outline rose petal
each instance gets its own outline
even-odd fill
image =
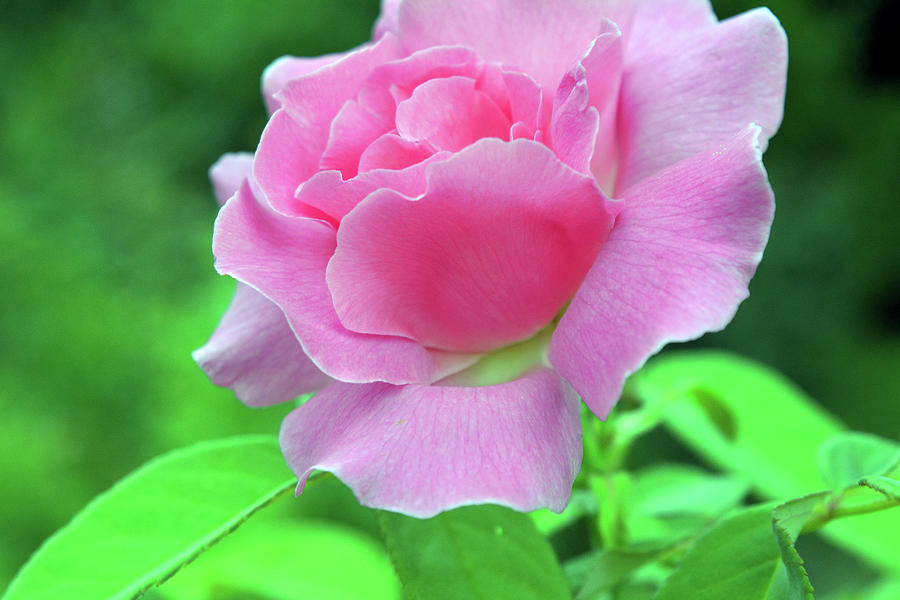
[[[546,506],[558,512],[566,506],[581,461],[582,449],[578,399],[569,386],[550,370],[542,369],[516,381],[490,387],[394,386],[385,384],[357,385],[335,383],[287,416],[281,429],[281,445],[290,466],[300,480],[298,492],[313,469],[330,471],[347,484],[363,505],[401,512],[423,519],[456,506],[496,502],[525,512]]]
[[[344,57],[348,53],[335,53],[312,58],[288,56],[282,56],[271,63],[263,72],[261,82],[263,97],[269,114],[274,113],[281,105],[275,96],[286,84],[292,80],[314,72],[320,68],[337,61]]]
[[[606,15],[622,29],[626,47],[626,62],[630,64],[635,62],[645,55],[663,55],[681,51],[686,41],[696,35],[697,31],[714,27],[718,21],[708,0],[642,0],[638,2],[631,0],[612,0]]]
[[[566,70],[599,33],[599,26],[608,7],[606,0],[572,0],[564,2],[550,2],[530,0],[405,0],[399,6],[399,36],[406,49],[413,50],[439,45],[458,44],[473,48],[482,59],[524,72],[534,77],[547,94],[552,94]]]
[[[251,170],[253,155],[249,153],[226,153],[216,161],[209,170],[209,175],[219,204],[223,205],[238,189],[245,178],[249,176]]]
[[[448,159],[428,165],[428,191],[414,201],[392,190],[380,190],[370,195],[345,217],[338,232],[338,247],[328,266],[327,282],[343,325],[354,331],[409,337],[428,347],[463,352],[480,352],[530,337],[549,322],[580,285],[611,225],[612,217],[593,179],[569,170],[547,147],[525,139],[508,143],[485,138]]]
[[[250,407],[261,407],[288,401],[300,395],[313,392],[324,387],[333,380],[318,369],[305,354],[289,326],[282,311],[273,303],[250,287],[239,283],[233,300],[209,341],[193,353],[193,358],[217,386],[232,388],[238,398]]]
[[[596,134],[594,143],[590,150],[588,172],[592,172],[603,188],[611,191],[617,165],[616,145],[616,122],[619,92],[623,62],[623,47],[621,30],[611,21],[605,20],[602,34],[595,38],[586,52],[570,69],[557,92],[556,100],[562,106],[559,120],[554,116],[554,126],[564,129],[568,128],[578,131],[589,131],[593,121],[588,111],[572,112],[569,104],[579,105],[581,101],[578,97],[578,88],[582,83],[587,86],[588,102],[597,112]],[[572,140],[573,148],[581,148],[588,137],[583,132],[580,140]],[[567,112],[572,122],[566,124]],[[568,88],[572,89],[571,95],[566,98]]]
[[[784,32],[777,20],[767,9],[758,9],[725,21],[714,27],[698,30],[676,51],[658,52],[647,50],[642,58],[628,65],[622,84],[619,121],[621,162],[616,185],[617,194],[657,171],[705,149],[726,142],[749,122],[757,122],[762,126],[761,142],[763,147],[781,123],[786,76],[786,40]]]
[[[765,246],[774,209],[773,198],[761,160],[758,125],[747,128],[725,146],[692,157],[662,171],[626,192],[621,213],[596,261],[559,324],[551,342],[549,360],[599,417],[605,418],[619,396],[625,377],[639,368],[646,358],[670,341],[684,341],[721,328],[731,320],[739,304],[748,294],[747,287]]]
[[[298,189],[297,196],[298,201],[322,211],[336,222],[340,221],[367,196],[378,189],[387,188],[408,196],[415,196],[424,192],[426,188],[425,170],[427,165],[434,160],[440,160],[448,157],[449,153],[434,154],[431,160],[400,170],[379,169],[363,173],[352,179],[344,181],[338,171],[323,171],[316,174]]]
[[[299,185],[319,170],[319,160],[326,147],[332,121],[346,101],[354,97],[362,82],[377,65],[401,56],[399,44],[393,34],[386,34],[378,42],[364,46],[338,60],[302,77],[290,81],[276,96],[283,107],[273,115],[263,132],[253,165],[253,175],[266,199],[277,210],[283,210],[290,214],[295,191]]]
[[[253,178],[261,189],[260,194],[267,199],[271,207],[285,214],[309,216],[299,212],[293,197],[298,186],[318,171],[318,163],[322,150],[306,140],[304,130],[282,107],[271,117],[262,134],[260,142],[254,157],[253,170]]]
[[[578,172],[588,174],[590,170],[591,157],[598,140],[599,123],[600,117],[597,109],[589,104],[589,94],[587,81],[581,80],[575,84],[564,101],[554,110],[551,126],[551,146],[560,160]]]
[[[510,118],[514,123],[521,122],[531,130],[532,134],[546,125],[542,122],[542,112],[543,108],[542,91],[538,83],[532,78],[526,74],[513,71],[507,71],[502,74],[509,98],[510,106]]]
[[[417,86],[431,79],[459,76],[477,77],[478,73],[478,58],[471,49],[457,46],[441,46],[422,50],[405,57],[387,62],[375,68],[362,85],[358,95],[360,104],[388,119],[393,120],[398,103],[408,98]]]
[[[331,124],[328,143],[319,163],[319,169],[338,169],[346,180],[357,175],[361,156],[368,146],[384,134],[393,129],[393,123],[384,119],[352,100],[345,103]]]
[[[216,385],[232,388],[238,397],[249,406],[265,406],[290,400],[300,395],[321,389],[331,381],[306,356],[279,308],[250,287],[239,283],[231,304],[208,342],[193,353],[193,358]],[[210,169],[210,177],[221,205],[235,194],[250,172],[253,156],[248,153],[224,154]]]
[[[335,248],[335,232],[329,225],[312,219],[287,217],[272,210],[257,200],[246,181],[239,191],[220,211],[212,238],[217,270],[251,286],[271,300],[283,311],[305,352],[322,371],[336,379],[358,383],[385,381],[396,383],[430,383],[472,364],[478,358],[430,350],[411,340],[394,337],[363,335],[348,331],[337,318],[325,280],[326,265]]]
[[[510,129],[509,138],[511,141],[519,139],[533,139],[534,131],[522,122],[515,122]]]
[[[377,40],[383,35],[388,32],[396,34],[397,30],[397,24],[398,8],[401,0],[382,0],[380,15],[376,21],[373,32],[373,39]]]
[[[506,138],[511,124],[508,118],[489,96],[475,89],[475,81],[471,78],[455,76],[447,78],[430,80],[417,87],[410,98],[400,103],[396,112],[396,124],[398,133],[405,139],[426,141],[436,150],[458,151],[478,140],[485,137]]]
[[[362,154],[359,161],[359,172],[364,173],[374,169],[389,169],[396,170],[403,169],[421,162],[425,160],[434,153],[429,144],[405,139],[393,133],[389,133],[381,136],[368,146]]]

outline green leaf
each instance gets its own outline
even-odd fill
[[[625,525],[629,548],[640,550],[661,549],[693,535],[710,525],[718,518],[739,505],[748,490],[748,484],[736,477],[725,475],[712,475],[698,468],[685,465],[668,464],[646,468],[635,474],[631,495],[627,503],[628,511]]]
[[[789,582],[772,527],[772,504],[742,510],[721,521],[697,540],[659,591],[656,600],[774,600],[793,600],[798,597],[790,594]]]
[[[748,489],[747,483],[733,476],[709,473],[699,468],[690,465],[672,464],[661,464],[643,469],[635,474],[634,493],[636,503],[633,508],[645,514],[659,516],[678,514],[699,514],[713,516],[721,515],[740,504]]]
[[[895,468],[900,461],[900,444],[869,434],[854,432],[842,432],[826,441],[819,450],[818,463],[824,480],[831,489],[840,490],[856,485],[863,477],[885,475]]]
[[[159,457],[138,469],[93,501],[67,525],[47,540],[22,569],[4,596],[4,600],[54,600],[58,599],[105,600],[132,598],[171,575],[275,498],[293,487],[296,480],[287,470],[276,440],[267,436],[247,436],[204,443]]]
[[[814,600],[813,589],[804,566],[804,562],[797,551],[795,545],[796,540],[807,524],[817,519],[824,510],[830,496],[829,492],[821,492],[801,498],[792,500],[775,508],[773,512],[773,526],[784,566],[788,576],[791,598]]]
[[[823,411],[799,389],[779,374],[757,363],[722,352],[687,352],[667,353],[652,362],[634,377],[635,390],[645,402],[665,402],[664,423],[678,438],[716,466],[745,475],[756,489],[767,496],[777,498],[799,497],[821,489],[821,481],[815,468],[817,452],[823,442],[842,429],[840,422]]]
[[[498,599],[535,600],[571,599],[568,584],[548,542],[536,530],[529,517],[506,508],[492,505],[461,507],[426,520],[420,520],[389,512],[380,512],[379,517],[389,554],[409,599],[436,600]]]
[[[900,579],[882,581],[870,587],[863,591],[858,600],[895,600],[900,597]]]
[[[646,403],[664,407],[664,424],[677,438],[712,465],[744,477],[761,496],[780,500],[804,496],[821,490],[822,483],[818,468],[818,449],[830,438],[845,428],[842,424],[819,407],[792,383],[776,372],[758,363],[725,352],[683,351],[664,354],[651,361],[630,382],[631,391]],[[822,533],[836,544],[863,557],[871,563],[895,573],[900,573],[900,545],[894,541],[900,537],[900,511],[883,511],[830,524]]]
[[[900,501],[900,481],[895,479],[883,476],[866,477],[860,481],[861,485],[871,488],[894,500]]]
[[[576,600],[593,600],[611,592],[627,580],[639,569],[658,557],[660,553],[628,553],[605,550],[572,564],[575,568],[582,572],[578,574],[578,579],[585,579],[576,596]],[[568,575],[569,566],[567,565],[566,570]]]
[[[529,513],[538,532],[545,536],[549,536],[571,525],[583,517],[596,515],[598,511],[597,500],[595,496],[586,490],[573,489],[569,503],[562,513],[555,513],[547,509],[540,509]]]
[[[275,600],[374,600],[400,599],[400,585],[384,550],[375,540],[348,527],[326,522],[299,522],[284,518],[268,519],[268,514],[244,525],[230,537],[199,557],[197,561],[160,586],[159,594],[170,600],[218,600],[227,589],[230,597],[243,599],[254,595]]]

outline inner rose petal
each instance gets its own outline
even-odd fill
[[[335,169],[340,171],[345,180],[354,177],[357,173],[361,154],[375,140],[392,129],[393,123],[382,118],[376,113],[362,106],[357,101],[347,101],[332,122],[327,146],[319,163],[319,168],[323,170]]]
[[[375,169],[403,169],[423,161],[433,154],[431,147],[426,143],[407,140],[393,133],[387,133],[377,139],[365,149],[359,160],[359,172],[363,173]]]
[[[466,77],[451,77],[430,80],[417,87],[410,98],[397,106],[396,121],[398,133],[406,139],[427,141],[437,150],[458,151],[482,138],[492,138],[508,139],[511,122],[506,115],[489,96],[477,90],[473,79]]]
[[[548,147],[526,139],[508,143],[485,138],[450,158],[427,165],[428,190],[415,200],[388,189],[377,190],[355,207],[341,222],[335,252],[328,265],[326,277],[336,311],[344,326],[356,332],[400,336],[416,340],[426,347],[457,352],[483,353],[530,337],[547,325],[577,290],[610,230],[613,218],[609,205],[591,177],[578,173],[561,163]]]

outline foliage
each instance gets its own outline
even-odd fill
[[[487,505],[458,508],[424,521],[380,510],[377,515],[384,551],[338,527],[271,519],[241,538],[242,546],[230,546],[188,568],[184,576],[176,572],[292,486],[273,438],[243,437],[202,444],[153,460],[95,500],[33,555],[10,587],[4,600],[70,597],[97,600],[133,598],[160,584],[156,594],[167,599],[233,597],[285,598],[304,597],[339,598],[394,597],[398,590],[383,555],[390,557],[406,598],[465,599],[497,598],[658,599],[812,600],[815,588],[797,545],[799,537],[819,530],[885,573],[885,587],[897,573],[896,547],[879,539],[894,540],[900,525],[900,487],[896,474],[900,460],[900,444],[873,436],[845,431],[780,376],[751,362],[721,353],[684,352],[657,358],[628,383],[629,396],[606,424],[589,420],[584,466],[570,510],[558,516],[539,511],[532,518],[503,507]],[[628,464],[631,446],[663,424],[722,471],[715,475],[693,465],[663,464],[635,469]],[[561,563],[551,543],[568,529],[583,526],[590,539],[587,549]],[[768,421],[784,418],[806,430],[772,449],[772,427],[767,434],[758,411],[768,409]],[[356,576],[347,579],[328,557],[351,560]],[[745,504],[748,488],[779,501]],[[819,491],[791,498],[818,480]],[[294,561],[303,561],[306,570],[293,569]],[[831,522],[841,520],[845,527],[836,530]]]

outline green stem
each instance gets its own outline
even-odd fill
[[[838,507],[831,508],[823,514],[805,524],[800,532],[803,534],[811,533],[818,530],[833,520],[845,517],[866,514],[900,506],[900,500],[890,498],[877,502],[847,507]]]

